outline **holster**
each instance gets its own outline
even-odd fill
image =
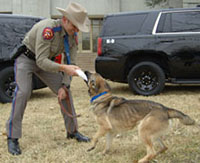
[[[14,60],[22,54],[23,54],[29,58],[30,59],[35,61],[35,54],[28,49],[25,45],[21,44],[22,45],[17,46],[13,51],[11,55],[12,56],[11,59]]]
[[[11,60],[14,60],[18,57],[23,53],[25,52],[26,48],[26,46],[22,44],[21,44],[16,47],[14,49],[11,54]]]

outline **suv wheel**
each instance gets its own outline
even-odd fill
[[[8,67],[7,67],[1,70],[0,73],[1,80],[0,81],[0,101],[4,103],[11,102],[14,95],[14,91],[16,86],[14,78],[14,67],[12,66]]]
[[[164,89],[165,81],[165,75],[162,69],[156,64],[152,62],[142,62],[137,64],[130,70],[128,77],[129,88],[130,87],[132,91],[138,94],[149,96],[147,95],[153,95],[158,94]]]

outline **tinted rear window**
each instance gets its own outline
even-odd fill
[[[106,18],[105,17],[104,24],[101,35],[106,36],[111,36],[128,35],[134,35],[139,32],[145,19],[147,15],[146,13],[142,14],[126,15],[124,15],[110,16]]]
[[[200,11],[189,11],[187,12],[180,12],[168,13],[164,13],[162,14],[158,25],[157,32],[160,33],[177,32],[200,32]]]
[[[1,18],[0,16],[0,58],[3,56],[7,56],[8,58],[14,47],[21,43],[22,39],[23,41],[24,36],[30,29],[34,24],[40,20],[39,18],[32,18],[14,17],[6,17],[2,16]]]

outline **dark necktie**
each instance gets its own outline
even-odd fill
[[[67,61],[67,64],[70,64],[71,63],[70,58],[69,44],[68,40],[68,36],[67,33],[64,37],[64,44]]]

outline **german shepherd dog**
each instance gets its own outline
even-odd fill
[[[91,108],[94,114],[95,119],[99,126],[99,128],[92,140],[92,147],[88,151],[94,150],[99,138],[106,135],[106,144],[105,149],[103,153],[107,153],[109,151],[112,141],[113,137],[118,133],[122,131],[129,130],[133,128],[138,124],[139,137],[142,141],[146,147],[147,154],[143,158],[135,162],[142,163],[146,163],[155,158],[158,154],[162,153],[167,150],[167,148],[161,139],[161,137],[164,132],[168,127],[169,123],[169,119],[178,118],[181,123],[185,125],[195,125],[195,121],[193,120],[187,115],[175,109],[169,108],[158,103],[152,101],[144,100],[128,100],[123,98],[117,97],[112,95],[110,87],[106,81],[97,73],[91,73],[85,70],[85,73],[88,79],[87,84],[89,89],[88,91],[91,98]],[[160,150],[155,152],[154,145],[155,141],[159,142],[160,146]]]

